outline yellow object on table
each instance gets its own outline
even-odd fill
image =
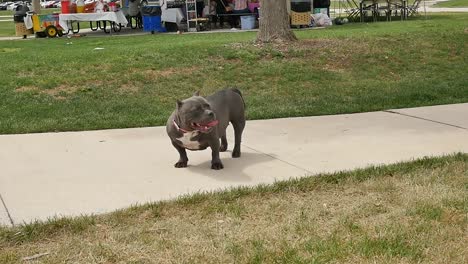
[[[76,3],[76,12],[79,13],[84,13],[85,8],[85,4],[83,0],[77,0]]]

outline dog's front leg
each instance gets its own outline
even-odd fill
[[[213,141],[212,139],[210,142],[210,147],[212,150],[212,160],[211,169],[218,170],[223,169],[224,167],[221,161],[219,156],[220,144],[219,139],[216,137],[215,136]]]
[[[183,168],[187,167],[188,161],[187,152],[186,154],[186,149],[179,146],[176,142],[172,141],[173,146],[176,148],[179,153],[180,157],[178,162],[175,164],[173,165],[177,168]]]

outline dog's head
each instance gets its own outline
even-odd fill
[[[176,107],[177,115],[180,122],[179,126],[202,132],[203,133],[209,133],[212,129],[218,122],[215,113],[213,112],[209,103],[204,97],[199,96],[197,91],[193,96],[189,98],[182,101],[177,101]]]

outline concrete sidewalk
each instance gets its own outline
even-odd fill
[[[324,172],[353,169],[374,164],[387,164],[425,156],[448,154],[455,152],[468,152],[468,104],[439,106],[357,114],[251,121],[247,123],[243,144],[243,153],[240,159],[230,159],[230,152],[221,154],[226,169],[219,171],[210,170],[210,151],[189,152],[189,168],[177,169],[173,167],[179,155],[171,145],[163,127],[79,132],[14,135],[0,135],[0,196],[0,223],[4,225],[18,224],[36,219],[43,220],[55,215],[64,216],[107,212],[139,203],[174,198],[180,195],[199,191],[214,190],[243,185],[254,185]]]

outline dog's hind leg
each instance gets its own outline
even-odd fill
[[[222,135],[221,138],[220,152],[224,152],[226,151],[228,147],[228,143],[226,137],[226,135]]]
[[[242,119],[232,123],[234,129],[235,139],[235,143],[232,155],[233,158],[237,158],[241,156],[241,145],[240,147],[242,135],[245,125],[245,119],[242,118]]]

